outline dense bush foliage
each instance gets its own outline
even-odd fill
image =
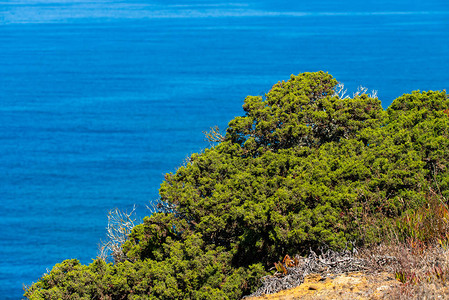
[[[216,146],[191,156],[188,162],[174,173],[167,174],[160,188],[159,212],[145,218],[143,224],[136,226],[123,246],[126,261],[108,264],[98,259],[88,266],[81,265],[75,260],[69,260],[57,265],[26,291],[25,295],[31,299],[83,298],[88,299],[237,299],[255,289],[261,276],[283,255],[305,252],[325,244],[333,248],[340,248],[352,241],[360,245],[378,242],[388,230],[394,230],[398,219],[425,206],[430,197],[437,193],[444,199],[448,196],[449,124],[449,101],[445,92],[415,92],[401,96],[386,110],[382,109],[380,100],[364,94],[342,99],[335,91],[337,81],[326,72],[300,74],[277,84],[263,97],[247,96],[243,106],[245,115],[230,121],[225,137]]]

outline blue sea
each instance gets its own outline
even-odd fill
[[[326,70],[346,86],[350,95],[360,85],[376,90],[385,108],[398,96],[414,90],[440,90],[449,88],[449,4],[448,0],[346,1],[323,0],[311,1],[239,1],[233,2],[190,0],[157,1],[127,0],[8,0],[0,3],[0,299],[19,299],[23,293],[22,286],[31,284],[55,264],[65,259],[78,258],[87,265],[98,253],[97,244],[105,237],[108,211],[115,208],[130,211],[135,203],[138,219],[150,213],[145,206],[158,198],[158,189],[165,173],[175,171],[189,155],[209,147],[202,133],[217,124],[224,132],[228,121],[244,113],[241,107],[246,96],[265,94],[275,82],[305,71]]]

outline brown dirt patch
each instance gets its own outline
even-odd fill
[[[394,274],[385,272],[374,274],[367,274],[360,272],[335,275],[330,275],[324,278],[317,274],[314,274],[306,276],[303,283],[299,287],[281,291],[277,293],[263,296],[246,298],[248,300],[260,300],[264,299],[277,300],[312,299],[384,299],[389,298],[388,294],[396,287],[401,286],[400,282],[396,280]]]

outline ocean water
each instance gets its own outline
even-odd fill
[[[240,1],[231,3],[216,1],[167,1],[13,0],[0,2],[0,229],[0,299],[19,299],[23,293],[22,285],[32,283],[55,264],[69,258],[78,258],[87,265],[97,254],[97,245],[105,236],[108,209],[130,210],[136,205],[138,218],[151,213],[144,207],[158,197],[158,189],[165,173],[175,171],[188,155],[208,147],[202,132],[217,124],[224,131],[229,120],[243,113],[241,106],[246,96],[264,94],[275,83],[299,72],[325,70],[347,86],[349,95],[360,85],[376,90],[385,108],[397,97],[412,90],[449,89],[449,4],[448,0],[348,1]]]

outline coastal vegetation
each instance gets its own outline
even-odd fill
[[[244,114],[230,121],[224,134],[214,129],[207,135],[213,146],[189,157],[186,163],[174,172],[166,174],[159,191],[160,197],[153,214],[131,229],[115,251],[112,263],[100,257],[87,266],[75,259],[63,261],[25,290],[25,298],[37,299],[238,299],[255,291],[260,285],[260,277],[273,273],[272,267],[287,254],[305,255],[325,246],[335,250],[346,248],[375,246],[392,241],[420,246],[437,242],[447,248],[448,227],[447,198],[449,194],[449,100],[445,91],[412,92],[397,98],[385,111],[375,93],[367,94],[363,88],[350,97],[345,96],[342,87],[330,74],[321,71],[291,76],[289,80],[276,83],[264,96],[248,96],[243,103]]]

